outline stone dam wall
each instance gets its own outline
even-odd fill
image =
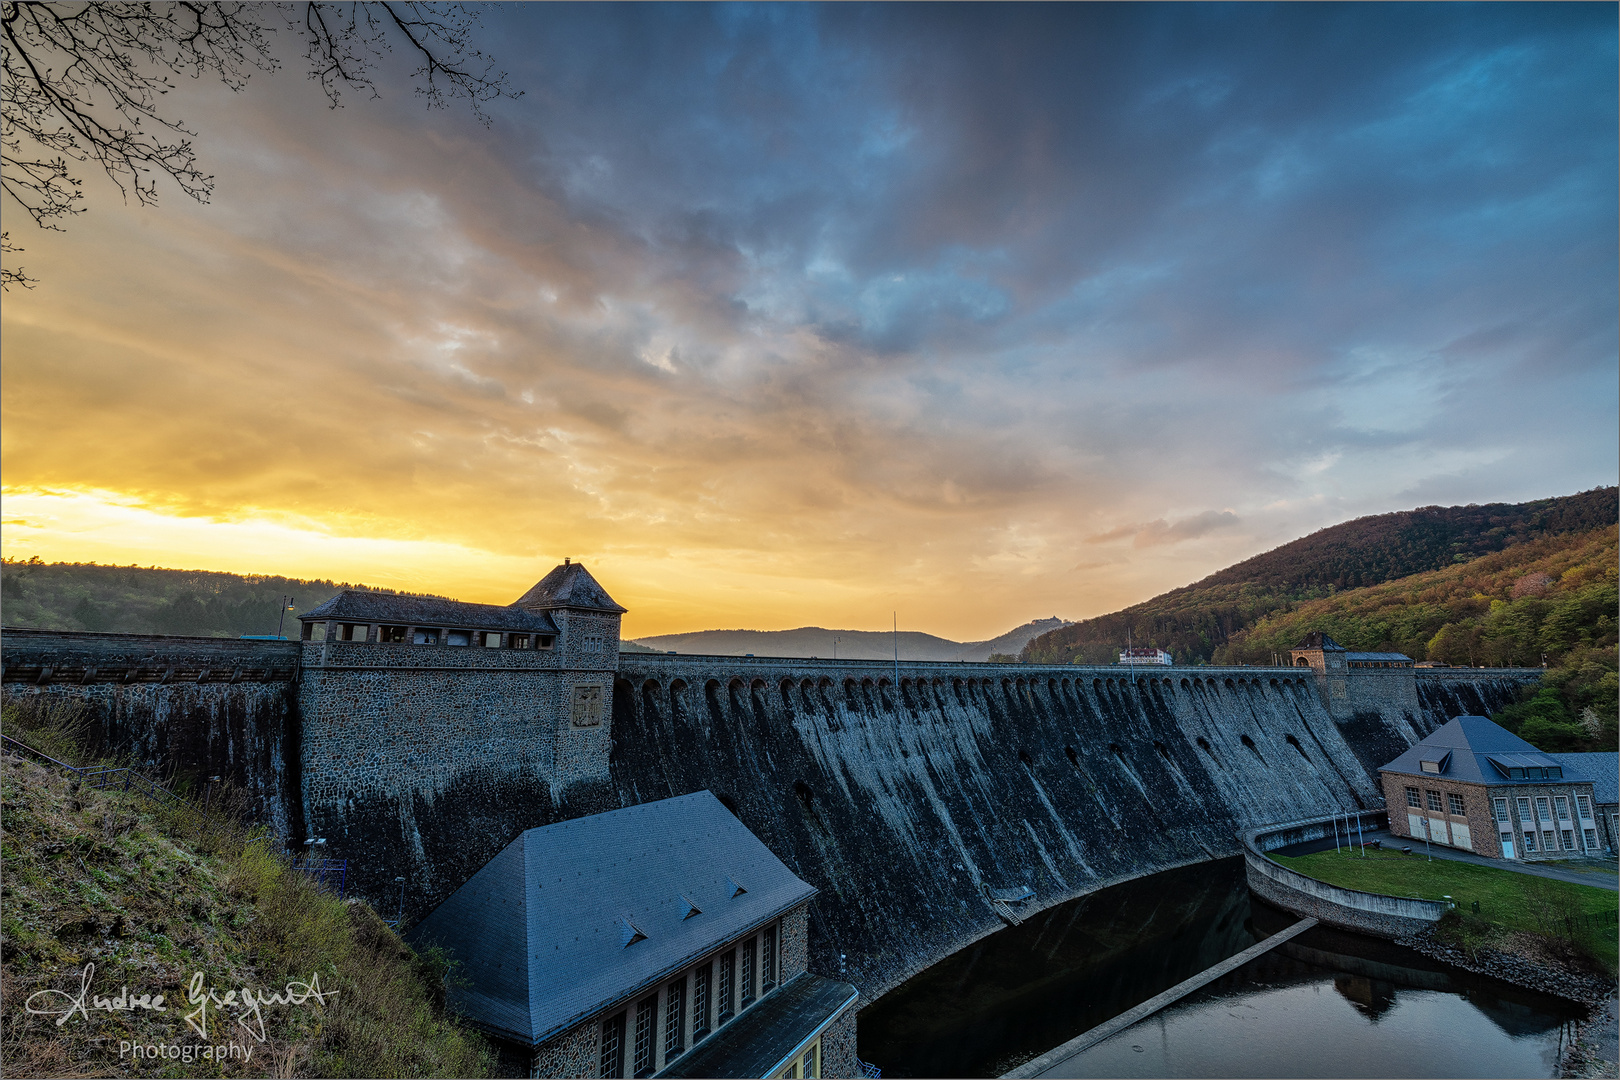
[[[1240,853],[1239,833],[1264,824],[1381,806],[1372,770],[1448,719],[1446,703],[1484,701],[1474,684],[1459,692],[1437,676],[1423,695],[1375,688],[1343,723],[1329,716],[1311,672],[1298,669],[1100,668],[815,661],[625,654],[614,685],[611,773],[625,805],[709,788],[821,895],[813,907],[812,966],[836,972],[843,953],[848,977],[869,999],[1003,924],[985,890],[1029,886],[1036,894],[1023,908],[1031,912],[1113,883],[1184,864]],[[1502,692],[1508,696],[1524,678],[1501,677]],[[1423,699],[1441,708],[1411,708]]]
[[[250,812],[284,836],[301,831],[295,800],[287,797],[297,786],[298,738],[294,706],[299,660],[296,643],[289,642],[18,630],[7,629],[0,650],[5,699],[83,705],[90,743],[98,752],[127,756],[163,778],[200,779],[216,775],[247,795]]]
[[[326,837],[328,856],[349,859],[351,889],[392,915],[405,876],[407,917],[426,913],[526,827],[709,788],[780,857],[820,891],[810,937],[813,967],[854,981],[869,999],[1003,924],[985,890],[1030,887],[1035,897],[1012,908],[1023,915],[1125,879],[1239,852],[1238,833],[1270,823],[1381,805],[1371,771],[1454,714],[1491,712],[1540,672],[1423,671],[1400,687],[1352,680],[1352,709],[1335,721],[1308,669],[1092,668],[808,660],[559,652],[527,658],[476,650],[8,631],[2,644],[6,698],[84,702],[99,746],[173,776],[225,775],[249,796],[254,812],[299,851],[306,836]]]

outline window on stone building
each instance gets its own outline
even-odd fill
[[[1493,800],[1494,806],[1495,817],[1498,822],[1508,822],[1510,819],[1509,814],[1508,801],[1504,798],[1497,798]]]
[[[774,925],[764,929],[762,936],[761,961],[761,994],[768,993],[775,987],[777,978],[777,929]]]
[[[1599,846],[1596,830],[1591,828],[1587,828],[1582,830],[1586,848],[1589,850],[1597,850]]]
[[[1576,798],[1577,809],[1580,817],[1584,819],[1593,819],[1592,806],[1589,797],[1585,795],[1578,795]]]
[[[481,634],[482,640],[482,645],[487,648],[500,648],[502,634],[499,632],[485,632]]]
[[[369,624],[356,624],[344,623],[339,625],[337,639],[343,641],[364,642],[368,636]]]
[[[550,635],[538,635],[536,639],[535,649],[549,650],[553,648],[554,644],[554,636]]]
[[[1419,789],[1412,787],[1405,788],[1407,802],[1407,806],[1415,808],[1421,808],[1420,794]]]
[[[1511,832],[1502,832],[1500,835],[1500,840],[1504,849],[1508,848],[1512,843],[1513,837]]]
[[[666,1064],[680,1055],[684,1051],[683,1041],[685,1026],[685,980],[682,978],[670,983],[666,991],[664,1056]]]
[[[1535,801],[1537,810],[1537,816],[1540,821],[1546,822],[1550,822],[1552,819],[1549,807],[1549,801],[1547,797],[1536,797]]]
[[[1522,822],[1527,823],[1533,820],[1531,811],[1530,800],[1526,797],[1520,797],[1516,799],[1519,817]]]
[[[755,962],[757,939],[750,938],[742,944],[741,957],[741,1002],[742,1008],[746,1008],[753,1003],[755,997],[754,990]]]
[[[531,635],[514,633],[509,636],[508,640],[509,644],[508,648],[526,650],[531,648]]]
[[[1526,852],[1535,852],[1537,848],[1536,834],[1532,831],[1525,831],[1523,835],[1523,847]]]
[[[471,643],[471,632],[463,630],[450,630],[446,632],[445,641],[447,645],[465,647]]]
[[[1576,849],[1573,830],[1565,829],[1560,831],[1564,850],[1572,851]]]
[[[1561,821],[1569,821],[1569,805],[1567,797],[1563,796],[1554,797],[1554,802],[1557,818]]]
[[[710,989],[713,976],[713,964],[699,966],[694,977],[693,1000],[693,1030],[692,1043],[695,1045],[710,1033]]]
[[[820,1076],[820,1063],[819,1058],[820,1042],[819,1038],[804,1054],[801,1062],[800,1075],[804,1078],[816,1078]]]
[[[1465,812],[1463,799],[1460,795],[1453,793],[1448,793],[1447,796],[1449,814],[1457,816],[1464,816]]]
[[[1541,834],[1543,851],[1558,851],[1558,846],[1556,832],[1544,829]]]
[[[409,628],[405,626],[385,625],[379,627],[378,642],[401,644],[406,642]]]
[[[1441,812],[1442,808],[1441,793],[1434,790],[1428,790],[1426,793],[1427,809],[1433,812]]]
[[[721,955],[718,982],[717,1004],[718,1008],[718,1024],[723,1025],[734,1016],[734,974],[735,956],[733,952],[729,951]]]
[[[440,631],[435,628],[416,628],[413,635],[414,645],[438,645],[440,638]]]
[[[624,1038],[626,1022],[626,1015],[622,1012],[602,1023],[600,1073],[603,1078],[611,1078],[615,1080],[624,1076]]]
[[[634,1076],[639,1079],[651,1076],[654,1069],[656,1052],[654,1042],[657,1011],[657,995],[652,995],[638,1003],[636,1011],[634,1053]]]

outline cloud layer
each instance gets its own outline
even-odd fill
[[[458,112],[422,113],[404,89],[331,113],[313,86],[283,75],[236,95],[199,83],[178,99],[220,179],[215,203],[131,211],[105,196],[66,236],[23,236],[40,288],[3,305],[5,483],[39,504],[5,530],[7,554],[116,559],[114,533],[41,524],[49,496],[138,505],[180,521],[257,522],[391,544],[387,573],[331,572],[502,600],[489,568],[586,558],[627,606],[638,634],[727,625],[879,625],[897,608],[914,629],[982,638],[1033,616],[1108,611],[1339,519],[1413,505],[1538,497],[1616,480],[1616,37],[1607,10],[1577,6],[961,6],[545,6],[497,9],[487,45],[528,92],[483,129]],[[276,572],[264,553],[225,533],[177,542],[176,559]]]

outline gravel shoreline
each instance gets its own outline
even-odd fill
[[[1471,957],[1466,951],[1438,939],[1432,929],[1397,939],[1396,943],[1436,960],[1473,973],[1489,976],[1524,988],[1561,997],[1588,1007],[1588,1017],[1578,1023],[1569,1048],[1560,1062],[1560,1077],[1616,1077],[1620,1064],[1615,1061],[1615,1016],[1610,1003],[1616,995],[1616,983],[1609,979],[1569,969],[1556,962],[1484,947]]]

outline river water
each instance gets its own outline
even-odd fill
[[[1052,1070],[1051,1076],[1300,1077],[1426,1077],[1553,1076],[1579,1006],[1446,967],[1388,943],[1319,926]],[[1071,901],[996,933],[921,973],[861,1011],[858,1054],[892,1077],[997,1077],[1285,927],[1296,919],[1249,896],[1241,859],[1229,859],[1140,879]]]

